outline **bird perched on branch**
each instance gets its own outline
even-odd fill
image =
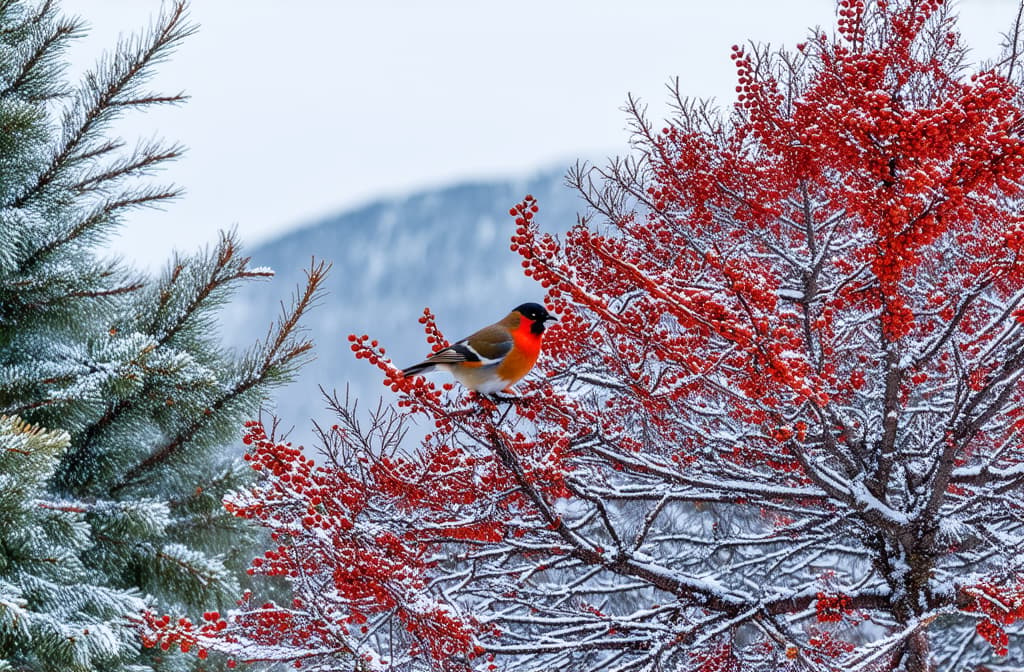
[[[533,367],[540,353],[542,336],[546,322],[557,320],[538,303],[525,303],[516,307],[503,319],[435,353],[423,361],[403,370],[403,376],[419,375],[438,369],[448,371],[464,386],[483,394],[499,392],[512,393],[511,386],[524,377]]]

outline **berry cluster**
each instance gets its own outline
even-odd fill
[[[816,617],[819,622],[839,622],[848,614],[853,610],[849,596],[843,594],[829,595],[825,593],[819,592],[816,597],[815,607]]]
[[[1009,638],[1004,626],[1008,626],[1024,619],[1024,581],[1018,579],[1005,582],[985,581],[963,589],[967,602],[962,608],[965,612],[978,614],[983,616],[976,626],[977,633],[991,645],[997,655],[1005,656],[1008,652]]]
[[[142,614],[144,628],[142,638],[143,646],[151,648],[158,647],[166,652],[175,646],[185,653],[194,650],[199,659],[207,659],[209,652],[209,645],[227,636],[228,623],[217,611],[205,612],[202,616],[203,624],[197,625],[186,618],[173,619],[167,614],[160,616],[148,611]],[[228,660],[228,667],[235,667],[235,660]]]

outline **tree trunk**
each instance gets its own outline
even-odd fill
[[[896,670],[902,670],[906,672],[934,672],[935,668],[930,655],[930,645],[925,629],[918,629],[907,640],[898,663],[895,667]]]

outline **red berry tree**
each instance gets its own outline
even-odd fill
[[[970,73],[947,7],[939,0],[841,1],[837,35],[817,34],[791,52],[735,48],[739,99],[728,116],[682,97],[659,132],[634,104],[636,153],[604,169],[577,169],[572,176],[595,213],[561,239],[539,232],[531,197],[512,209],[518,227],[511,243],[561,319],[546,337],[542,374],[519,386],[519,399],[496,400],[399,374],[375,342],[353,338],[355,353],[383,369],[405,416],[426,417],[432,431],[419,446],[401,446],[399,417],[380,413],[362,429],[342,404],[340,425],[323,433],[328,456],[319,467],[251,427],[252,465],[268,474],[262,485],[227,502],[231,510],[269,526],[279,543],[251,571],[287,577],[292,603],[243,604],[237,614],[201,627],[152,619],[151,642],[173,642],[330,669],[339,655],[354,655],[367,668],[566,670],[965,670],[1024,665],[1018,638],[1024,613],[1024,306],[1024,153],[1019,26],[1011,31],[1006,59]],[[432,344],[444,344],[428,312],[424,319]]]

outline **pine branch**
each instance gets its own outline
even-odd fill
[[[82,34],[82,24],[77,21],[66,20],[58,23],[35,47],[32,53],[22,64],[20,71],[8,85],[0,91],[0,98],[6,98],[12,95],[20,93],[22,88],[30,81],[37,72],[37,68],[65,42]],[[55,95],[47,95],[41,96],[30,93],[23,98],[31,102],[41,102],[51,99]],[[51,2],[47,2],[40,11],[39,18],[50,13]]]
[[[176,457],[204,429],[212,423],[220,422],[219,413],[231,403],[257,387],[288,373],[302,363],[304,357],[312,348],[312,341],[298,337],[300,318],[318,302],[322,283],[330,266],[324,262],[312,262],[305,286],[290,309],[285,309],[277,325],[269,332],[259,356],[259,366],[248,375],[241,378],[229,390],[210,405],[209,412],[196,418],[167,442],[134,466],[128,469],[120,480],[109,489],[115,495],[140,482],[147,474]]]
[[[100,170],[84,176],[71,187],[80,194],[103,190],[107,185],[127,177],[132,177],[150,174],[161,163],[179,158],[184,154],[184,148],[180,145],[165,147],[157,143],[151,143],[138,147],[130,156],[121,158],[104,167]],[[180,192],[175,192],[170,195],[161,197],[165,199],[175,197]],[[110,145],[106,145],[98,149],[105,153]]]
[[[107,139],[91,150],[80,153],[78,157],[82,162],[99,158],[107,154],[123,148],[125,144],[123,140],[119,139]]]
[[[20,24],[16,24],[8,28],[4,28],[0,27],[0,35],[10,35],[24,32],[41,23],[54,10],[55,6],[54,0],[45,0],[41,5]],[[20,3],[21,0],[3,0],[0,4],[0,13],[5,13]]]
[[[282,305],[282,315],[277,324],[276,329],[269,331],[264,343],[265,356],[262,367],[267,370],[277,362],[282,363],[295,357],[311,349],[313,343],[305,338],[288,347],[297,331],[300,319],[308,310],[317,304],[322,295],[321,286],[332,264],[322,261],[318,263],[312,259],[310,269],[305,272],[307,280],[302,292],[294,298],[292,310],[288,310]]]
[[[146,310],[140,317],[149,319],[133,329],[153,336],[155,348],[162,348],[171,342],[177,334],[195,319],[200,311],[213,305],[211,299],[241,279],[266,277],[273,273],[249,270],[250,257],[239,257],[237,242],[233,234],[221,232],[219,241],[212,255],[191,260],[176,259],[156,290],[159,301],[154,310]],[[86,458],[93,449],[96,439],[161,384],[160,377],[152,377],[131,396],[113,402],[104,414],[87,428],[77,445],[72,461]],[[186,277],[186,269],[199,268],[202,272],[199,288],[183,284]],[[187,302],[171,314],[173,298],[183,295],[189,297]],[[81,485],[87,487],[90,481]]]
[[[237,242],[233,234],[221,232],[219,241],[211,256],[194,260],[175,260],[157,288],[158,303],[153,310],[146,310],[142,316],[149,319],[134,329],[153,336],[155,348],[162,348],[168,345],[180,331],[197,318],[197,312],[210,307],[211,299],[239,280],[266,277],[273,273],[249,268],[250,257],[239,257]],[[76,447],[73,460],[88,459],[99,436],[132,410],[161,384],[160,377],[150,377],[132,396],[112,402],[105,413],[87,428]],[[198,290],[183,284],[187,269],[203,268],[203,276]],[[190,299],[171,314],[173,299],[181,294]],[[88,488],[92,481],[87,481],[78,486]]]
[[[206,305],[214,294],[236,281],[247,278],[256,278],[267,277],[273,273],[253,271],[248,268],[250,257],[238,257],[238,246],[234,235],[222,231],[215,253],[214,260],[205,280],[186,305],[182,308],[168,325],[160,325],[157,320],[170,308],[170,302],[174,295],[172,289],[183,277],[182,272],[185,268],[185,264],[179,261],[175,262],[163,288],[159,292],[160,299],[152,321],[146,330],[157,338],[158,343],[163,344],[171,341],[178,332],[185,327],[201,308]]]
[[[130,285],[126,285],[103,290],[90,290],[72,291],[59,298],[96,298],[128,294],[137,291],[145,286],[141,281]]]
[[[111,262],[108,266],[95,269],[91,278],[101,278],[105,282],[95,283],[88,282],[89,278],[84,276],[47,278],[45,286],[39,287],[37,278],[30,277],[23,281],[12,283],[12,287],[24,290],[44,290],[44,296],[23,303],[22,307],[36,309],[59,304],[70,298],[98,298],[130,294],[144,287],[144,281],[134,280],[111,284],[110,280],[116,273],[115,263]]]
[[[194,32],[195,28],[187,23],[185,0],[176,0],[168,14],[159,18],[156,26],[141,44],[123,43],[114,57],[108,71],[86,76],[87,88],[79,94],[79,103],[66,113],[64,118],[65,136],[61,146],[54,153],[47,167],[37,178],[35,184],[28,188],[9,205],[15,208],[22,208],[31,200],[39,196],[62,173],[81,160],[80,149],[88,156],[93,150],[81,149],[96,130],[112,119],[123,105],[136,106],[153,103],[180,102],[185,99],[184,95],[166,96],[146,96],[121,100],[119,97],[129,92],[146,77],[150,68],[161,60],[183,40]]]

